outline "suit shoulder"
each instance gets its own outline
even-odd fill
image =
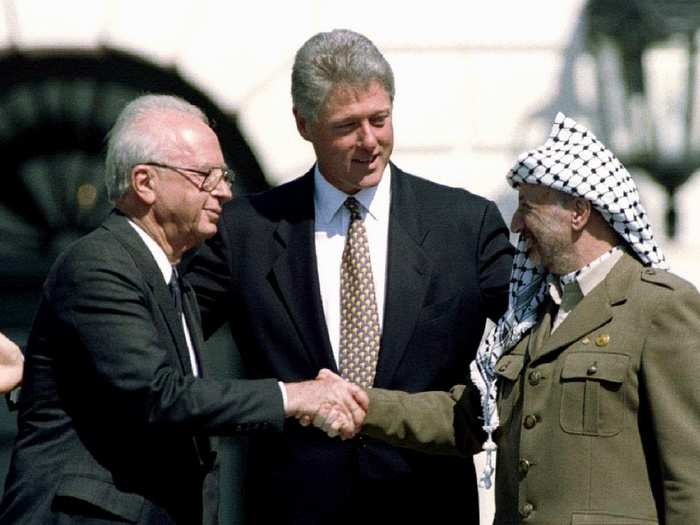
[[[108,268],[112,270],[125,266],[135,269],[136,265],[129,253],[121,245],[118,239],[108,230],[102,227],[98,228],[78,239],[71,244],[58,256],[51,269],[50,275],[55,276],[59,274],[64,278],[72,276],[75,280],[80,280],[83,273],[102,268]]]
[[[462,188],[454,187],[428,180],[419,176],[404,172],[401,172],[401,177],[405,178],[406,183],[414,188],[421,200],[438,204],[448,202],[460,203],[467,206],[472,207],[476,206],[480,211],[492,204],[495,205],[491,200]]]
[[[242,221],[259,219],[277,221],[284,215],[294,213],[301,208],[300,204],[307,200],[311,205],[313,201],[313,179],[309,180],[308,174],[276,187],[260,192],[239,196],[224,205],[224,217],[229,218],[234,221]]]

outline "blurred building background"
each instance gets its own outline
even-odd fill
[[[313,163],[313,151],[297,134],[291,113],[290,72],[295,50],[313,33],[338,27],[352,28],[369,36],[385,54],[395,70],[397,92],[394,115],[396,143],[393,160],[405,170],[441,183],[465,188],[496,200],[508,222],[516,205],[516,194],[505,185],[504,176],[519,152],[542,143],[558,110],[584,123],[624,161],[636,179],[657,234],[674,270],[695,284],[700,284],[700,245],[693,230],[700,225],[700,183],[694,175],[700,165],[700,100],[697,83],[697,29],[700,24],[700,0],[515,0],[469,1],[357,0],[350,4],[336,0],[259,1],[189,0],[0,0],[0,157],[2,164],[0,199],[0,330],[21,342],[26,339],[41,284],[52,261],[65,245],[96,226],[109,210],[101,177],[105,135],[125,101],[145,92],[175,92],[204,108],[215,122],[229,164],[239,173],[236,192],[257,191],[300,176]],[[240,477],[245,468],[245,438],[227,439],[224,523],[237,523],[242,504]],[[224,331],[211,342],[211,369],[223,375],[244,374]],[[4,478],[15,429],[14,415],[0,409],[0,481]],[[482,522],[487,524],[491,510],[486,505]]]

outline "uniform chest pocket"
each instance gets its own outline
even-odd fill
[[[628,368],[629,356],[622,354],[595,352],[575,352],[566,356],[561,375],[562,395],[560,409],[560,423],[563,430],[568,433],[598,436],[612,436],[618,434],[624,426],[625,407],[625,391],[623,387]]]
[[[496,364],[496,372],[498,376],[497,403],[500,426],[504,426],[512,417],[514,408],[517,404],[520,397],[520,389],[518,385],[518,379],[524,364],[525,355],[515,354],[508,354],[501,357]]]

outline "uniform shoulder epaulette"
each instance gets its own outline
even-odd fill
[[[641,270],[641,279],[644,281],[671,289],[676,289],[680,283],[680,279],[676,276],[667,271],[648,267]]]

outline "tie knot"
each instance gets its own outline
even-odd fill
[[[351,215],[351,220],[361,219],[360,210],[360,205],[358,201],[353,197],[349,197],[345,200],[344,205],[349,211]]]

